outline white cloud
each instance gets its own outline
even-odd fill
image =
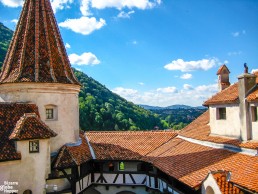
[[[258,72],[258,69],[252,69],[251,72],[252,74],[256,72]]]
[[[144,85],[146,85],[142,82],[137,83],[142,86]]]
[[[244,30],[240,31],[239,31],[231,33],[233,37],[239,37],[241,35],[245,35],[246,33],[246,31]]]
[[[91,15],[90,9],[93,8],[97,9],[114,8],[121,10],[125,8],[130,9],[131,9],[135,8],[144,10],[145,9],[149,9],[161,4],[161,0],[81,0],[80,10],[83,16],[87,16]],[[118,16],[118,17],[129,18],[131,13],[132,15],[134,12],[135,11],[131,11],[127,12],[121,11]]]
[[[233,52],[228,52],[228,56],[235,56],[243,54],[242,53],[242,51],[231,51]]]
[[[192,74],[187,73],[185,74],[184,74],[179,78],[184,79],[191,79],[192,78]]]
[[[89,8],[90,0],[82,0],[81,3],[80,10],[83,16],[87,16],[91,15]]]
[[[131,13],[132,14],[136,12],[132,10],[132,11],[127,12],[123,11],[120,12],[117,17],[120,18],[130,18]]]
[[[133,41],[132,42],[133,45],[137,45],[138,43],[139,42],[135,40]]]
[[[96,65],[100,63],[99,59],[92,53],[90,52],[86,52],[79,55],[75,54],[71,54],[69,55],[69,59],[72,65]]]
[[[133,89],[126,88],[120,87],[113,89],[112,91],[123,97],[129,101],[133,102],[136,104],[142,104],[158,106],[167,106],[175,104],[184,104],[194,106],[199,106],[203,104],[203,102],[213,95],[217,92],[217,84],[207,85],[198,86],[195,88],[190,85],[186,84],[184,84],[182,90],[177,90],[177,92],[164,92],[164,90],[160,88],[158,89],[145,92],[141,92],[137,90]]]
[[[188,84],[184,84],[183,87],[183,89],[188,90],[192,90],[194,88],[192,86]]]
[[[73,3],[73,0],[51,0],[50,3],[51,1],[52,8],[55,14],[57,10],[63,10],[65,8],[70,8],[70,5],[68,5]]]
[[[11,19],[11,22],[17,24],[18,22],[18,20],[17,19],[13,19],[12,21]]]
[[[65,48],[69,49],[70,48],[71,48],[70,44],[66,43],[65,46]]]
[[[232,35],[234,37],[238,37],[240,34],[240,32],[233,32]]]
[[[218,88],[217,84],[213,84],[209,85],[201,85],[196,87],[195,90],[198,92],[207,92],[207,93],[211,92],[215,92],[219,89]]]
[[[69,5],[73,3],[73,0],[50,0],[54,14],[57,10],[61,10],[65,8],[69,8],[70,7]],[[6,6],[11,7],[15,7],[13,8],[23,6],[24,2],[24,0],[0,0],[1,3]]]
[[[83,34],[84,35],[88,35],[92,33],[92,32],[101,28],[106,24],[105,20],[101,18],[98,22],[95,17],[86,17],[84,16],[78,19],[68,19],[63,22],[59,23],[59,26],[65,28],[69,29],[77,33]]]
[[[177,88],[175,87],[167,87],[165,88],[159,88],[158,87],[157,92],[168,93],[176,93],[177,92]]]
[[[13,8],[23,6],[24,1],[22,0],[0,0],[1,3],[6,6],[11,7],[15,7]]]
[[[179,59],[175,60],[168,64],[164,66],[165,69],[170,70],[179,70],[183,72],[187,72],[197,70],[207,70],[213,67],[218,63],[218,59],[214,58],[210,59],[204,59],[196,61],[184,61],[183,59]]]
[[[129,8],[135,8],[142,9],[153,8],[155,5],[160,4],[160,1],[140,0],[104,0],[91,0],[91,6],[94,8],[101,9],[114,7],[113,8],[121,9],[126,7]]]
[[[129,89],[121,87],[116,87],[118,88],[115,88],[111,91],[127,99],[133,98],[135,98],[133,97],[138,95],[138,91],[133,89]]]

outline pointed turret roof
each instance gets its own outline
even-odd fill
[[[25,0],[22,12],[11,42],[5,59],[0,77],[0,83],[36,82],[41,83],[56,83],[79,84],[73,73],[57,24],[51,5],[49,0]]]

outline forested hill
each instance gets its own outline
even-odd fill
[[[113,93],[104,86],[92,78],[81,72],[74,69],[75,74],[78,79],[82,85],[81,92],[79,93],[80,121],[80,125],[81,129],[86,130],[139,130],[139,129],[143,130],[152,129],[156,126],[162,127],[161,122],[157,115],[134,104],[129,102],[117,95]],[[0,23],[0,43],[1,47],[0,54],[0,67],[1,67],[9,45],[13,32]]]
[[[80,125],[82,129],[99,130],[140,130],[152,129],[156,126],[161,126],[161,122],[157,115],[134,104],[126,100],[114,93],[109,90],[104,86],[95,80],[89,77],[81,71],[74,70],[76,76],[82,85],[81,91],[79,95],[80,113]]]
[[[2,67],[2,64],[4,60],[6,53],[7,50],[12,37],[13,31],[6,27],[0,22],[0,67]]]

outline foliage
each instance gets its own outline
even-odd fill
[[[156,126],[161,126],[161,122],[157,115],[134,104],[126,100],[114,93],[109,90],[104,86],[95,80],[89,77],[81,71],[74,70],[76,76],[82,85],[81,92],[79,93],[80,115],[80,125],[83,130],[143,130],[152,129]]]
[[[161,120],[161,121],[163,128],[171,128],[177,130],[184,128],[187,125],[191,122],[198,117],[208,109],[202,108],[179,108],[177,109],[160,109],[150,110],[154,113],[158,114]]]
[[[13,34],[13,31],[6,27],[0,22],[0,66],[1,68],[6,54],[6,52],[7,50],[11,39]]]

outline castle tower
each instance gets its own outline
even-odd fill
[[[221,66],[217,72],[218,78],[218,90],[219,92],[230,86],[229,77],[230,72],[225,64]]]
[[[79,138],[79,121],[78,98],[78,94],[80,90],[80,85],[73,73],[54,15],[51,5],[49,0],[25,0],[22,12],[11,42],[5,59],[0,77],[0,96],[4,101],[21,102],[32,102],[37,104],[41,119],[53,130],[59,135],[51,139],[51,151],[55,151],[66,143],[78,142]]]

